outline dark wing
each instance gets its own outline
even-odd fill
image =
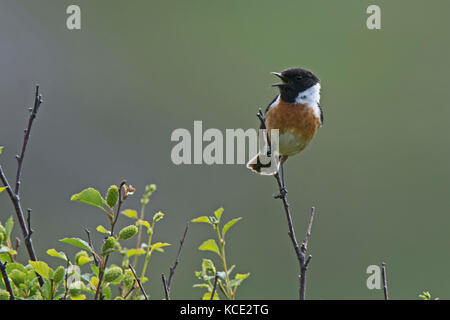
[[[268,111],[271,105],[275,102],[278,97],[278,94],[268,105],[265,110],[264,114],[266,114]]]
[[[264,115],[266,115],[268,111],[269,110],[271,105],[275,102],[278,97],[278,96],[279,95],[275,96],[275,98],[269,103],[264,112]],[[260,129],[263,129],[262,123],[260,126]]]
[[[318,106],[320,110],[320,126],[323,126],[324,118],[323,114],[323,110],[321,106],[319,104]]]

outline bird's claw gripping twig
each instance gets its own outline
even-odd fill
[[[285,198],[288,192],[286,188],[284,187],[283,186],[280,190],[280,193],[276,194],[273,194],[273,198],[276,199],[280,199]]]

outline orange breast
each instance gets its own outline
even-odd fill
[[[273,129],[279,129],[280,144],[279,149],[281,155],[293,155],[303,150],[312,139],[320,126],[320,118],[315,115],[313,108],[312,108],[305,104],[291,104],[281,101],[277,105],[270,108],[266,115],[266,125],[269,131]]]

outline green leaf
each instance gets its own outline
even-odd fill
[[[191,220],[192,222],[199,223],[206,223],[211,224],[211,222],[209,218],[210,217],[204,216],[202,216]]]
[[[98,226],[97,226],[96,230],[101,233],[108,234],[110,234],[110,231],[109,231],[101,225],[100,225]]]
[[[86,298],[87,297],[83,294],[79,295],[70,295],[71,300],[85,300]]]
[[[44,279],[48,279],[50,278],[50,274],[54,272],[51,269],[45,262],[41,261],[32,261],[30,260],[29,262],[32,266],[35,272],[42,276]]]
[[[90,265],[92,271],[93,271],[94,274],[98,276],[99,274],[99,268],[93,264]],[[98,282],[98,279],[97,280]]]
[[[93,188],[87,188],[77,194],[74,194],[71,198],[72,201],[77,201],[83,203],[103,209],[103,204],[107,202],[101,196],[100,192]]]
[[[202,300],[211,300],[211,292],[208,292],[204,294],[202,298]],[[219,297],[217,291],[216,293],[215,291],[213,300],[219,300]]]
[[[137,227],[134,225],[129,225],[129,226],[122,228],[119,233],[119,239],[121,239],[125,240],[130,238],[134,236],[138,231]]]
[[[112,208],[116,205],[119,197],[119,191],[117,186],[115,185],[111,185],[108,190],[107,193],[106,198],[106,202],[109,207]]]
[[[230,280],[228,286],[231,288],[236,287],[240,285],[242,283],[243,279],[232,279],[234,280]]]
[[[242,274],[238,273],[235,275],[235,279],[240,279],[244,280],[248,278],[250,275],[250,273]]]
[[[85,257],[89,258],[89,257],[88,253],[84,250],[82,250],[78,252],[75,256],[75,263],[80,266],[81,266],[79,262],[81,261],[80,259],[83,257]],[[83,260],[82,261],[85,261],[85,259]]]
[[[217,272],[217,276],[224,281],[226,281],[226,273],[223,271],[219,271],[221,272]]]
[[[54,257],[60,258],[66,261],[67,261],[67,258],[64,252],[58,252],[54,249],[49,249],[48,251],[47,249],[47,254]]]
[[[89,263],[92,259],[90,257],[86,256],[80,256],[77,261],[77,265],[80,266],[85,265],[83,264]]]
[[[128,290],[131,289],[131,288],[135,281],[134,276],[131,270],[125,270],[123,279],[124,287],[125,285],[124,289]]]
[[[0,187],[0,193],[1,193],[6,189],[8,188],[6,187]]]
[[[136,256],[134,255],[139,256],[145,254],[145,250],[141,249],[129,249],[127,253],[127,256],[129,257]]]
[[[18,287],[23,283],[26,281],[26,273],[21,271],[17,269],[14,269],[8,274],[11,279],[13,280],[14,284]]]
[[[93,253],[93,251],[92,249],[87,242],[81,239],[77,238],[65,238],[58,241],[69,244],[83,249],[89,251],[87,252]]]
[[[221,217],[223,213],[224,210],[221,206],[221,208],[217,209],[214,213],[218,220],[220,220]]]
[[[152,194],[156,189],[156,185],[154,184],[150,184],[152,185],[146,185],[145,187],[145,191],[140,201],[143,206],[147,205],[149,201],[149,199]]]
[[[212,273],[214,274],[216,273],[216,269],[212,260],[208,259],[203,259],[202,262],[202,272],[206,274],[208,270]]]
[[[154,250],[161,251],[157,249],[160,249],[164,247],[169,246],[171,245],[168,243],[164,243],[158,242],[156,243],[151,246],[151,250]]]
[[[235,267],[235,265],[232,265],[228,270],[228,275],[232,275],[231,274]]]
[[[0,243],[1,243],[6,240],[6,231],[5,227],[1,224],[1,221],[0,223]]]
[[[6,234],[7,238],[9,238],[11,234],[14,224],[13,218],[11,215],[6,222],[5,225]]]
[[[211,239],[207,240],[200,245],[198,249],[202,251],[210,251],[214,252],[220,256],[218,245],[214,239]]]
[[[51,298],[51,284],[50,280],[46,279],[45,278],[44,283],[40,289],[40,291],[44,300],[50,300]]]
[[[4,147],[2,146],[0,146],[0,155],[1,155]]]
[[[237,218],[231,220],[225,224],[222,230],[222,237],[225,238],[225,235],[231,226],[232,226],[240,220],[243,218],[241,217]]]
[[[0,300],[10,300],[10,293],[8,291],[1,289],[0,290]]]
[[[164,213],[160,212],[157,212],[153,217],[153,221],[154,223],[159,221],[164,217]]]
[[[120,213],[130,218],[137,219],[138,215],[136,210],[135,210],[128,209],[123,211]]]
[[[7,264],[6,269],[6,270],[9,275],[12,271],[17,269],[18,270],[22,272],[26,273],[27,271],[25,267],[19,263],[16,263],[12,262]]]
[[[0,248],[0,254],[7,253],[13,255],[17,254],[17,251],[12,249],[5,245],[2,245]]]
[[[243,274],[238,274],[240,273],[236,274],[235,279],[234,279],[229,282],[229,287],[235,287],[239,286],[242,282],[244,280],[248,278],[250,274],[251,273]]]
[[[148,278],[144,276],[142,277],[141,277],[140,281],[141,279],[141,283],[144,283],[148,281]]]
[[[113,237],[108,237],[104,242],[102,246],[102,252],[105,253],[109,251],[107,250],[113,249],[116,245],[116,239]]]
[[[112,267],[106,269],[104,275],[104,280],[107,282],[113,282],[119,279],[122,275],[122,270],[121,268],[116,266],[112,266]]]
[[[65,270],[63,266],[60,266],[55,270],[54,275],[54,285],[56,286],[63,280],[65,272]]]
[[[145,220],[138,220],[137,223],[138,226],[145,226],[149,231],[151,227],[149,222]]]
[[[8,291],[1,289],[0,290],[0,300],[10,300],[10,293]]]
[[[104,295],[104,299],[106,300],[110,300],[112,295],[111,287],[109,286],[107,287],[102,290],[102,294]]]

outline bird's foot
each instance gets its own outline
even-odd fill
[[[279,194],[275,194],[273,195],[274,199],[282,199],[286,197],[287,193],[288,193],[286,188],[284,187],[280,189],[280,193]]]

